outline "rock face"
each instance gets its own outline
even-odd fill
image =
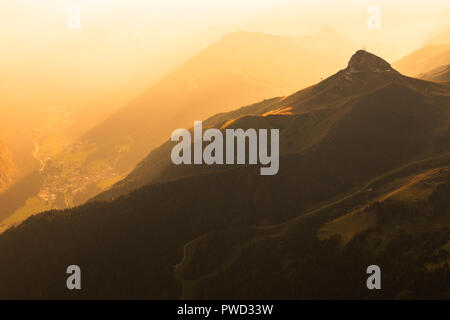
[[[10,153],[6,145],[0,140],[0,193],[7,189],[17,176],[17,169],[13,161],[12,161]]]
[[[352,72],[386,72],[399,73],[392,68],[390,64],[381,58],[380,58],[375,55],[363,50],[358,50],[350,59],[346,70]]]

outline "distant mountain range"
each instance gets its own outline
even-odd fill
[[[132,169],[149,151],[166,140],[174,129],[191,125],[194,119],[200,119],[250,103],[277,95],[288,94],[298,89],[315,83],[329,75],[337,68],[345,65],[347,58],[358,46],[327,26],[316,35],[305,37],[276,36],[260,33],[254,33],[241,31],[225,35],[221,40],[207,47],[105,121],[86,134],[82,140],[84,144],[97,146],[97,150],[90,159],[116,157],[119,148],[126,148],[127,152],[120,155],[114,166],[121,172]]]
[[[431,81],[446,81],[450,80],[450,75],[448,66],[450,65],[450,29],[445,31],[432,37],[427,41],[425,46],[403,57],[394,63],[394,67],[401,72],[407,75],[412,76]]]
[[[259,176],[259,166],[174,166],[168,160],[172,143],[167,143],[152,151],[125,180],[100,197],[111,201],[94,201],[69,210],[47,212],[31,217],[18,227],[12,228],[0,235],[0,298],[365,298],[449,298],[450,220],[450,84],[410,78],[399,73],[384,60],[360,49],[351,57],[346,68],[318,83],[288,96],[270,99],[232,111],[215,115],[204,122],[206,126],[221,128],[280,128],[280,170],[276,176]],[[72,264],[78,264],[83,270],[83,291],[68,291],[65,287],[65,269]],[[380,265],[383,273],[383,290],[369,291],[366,287],[366,267],[373,264]],[[144,105],[136,104],[131,110],[140,110]],[[123,128],[131,124],[124,120]]]
[[[395,68],[404,74],[411,76],[419,76],[428,72],[434,69],[450,63],[450,37],[447,42],[439,44],[428,45],[413,52],[405,56],[397,61],[393,64]]]
[[[420,78],[427,80],[434,81],[449,81],[450,79],[450,64],[448,64],[433,69],[421,75]]]

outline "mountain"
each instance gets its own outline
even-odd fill
[[[12,161],[10,152],[6,145],[0,140],[0,193],[4,192],[7,189],[17,176],[18,172],[16,167],[13,161]]]
[[[450,79],[450,64],[448,64],[433,69],[421,75],[420,78],[425,80],[434,81],[449,81]]]
[[[174,128],[189,126],[194,119],[199,119],[268,97],[290,93],[298,88],[315,83],[344,64],[347,56],[356,49],[356,45],[329,28],[324,28],[316,35],[301,38],[254,33],[241,31],[225,35],[221,40],[207,47],[105,121],[86,134],[82,140],[85,145],[96,145],[97,149],[91,158],[117,156],[117,149],[126,148],[127,152],[118,157],[115,167],[121,172],[131,169],[153,148],[166,140]]]
[[[306,153],[325,142],[329,133],[335,125],[346,119],[349,115],[346,110],[353,109],[355,104],[363,104],[357,99],[382,99],[388,96],[410,100],[416,90],[425,95],[434,92],[441,94],[447,90],[430,83],[402,76],[385,61],[365,51],[358,51],[349,61],[347,68],[314,86],[302,90],[290,96],[271,99],[242,108],[235,111],[214,116],[204,122],[204,127],[218,127],[224,129],[228,127],[259,128],[261,122],[263,127],[274,127],[287,128],[281,132],[281,137],[280,154],[301,153]],[[154,150],[123,180],[119,182],[110,189],[99,195],[96,199],[108,200],[143,186],[158,182],[170,181],[181,177],[215,170],[216,167],[193,166],[188,168],[175,166],[170,159],[170,151],[176,143],[169,141]],[[429,118],[433,115],[424,109],[424,117]],[[398,124],[389,122],[394,133]],[[397,111],[402,106],[396,106]],[[300,133],[302,139],[297,139]],[[398,146],[403,149],[407,146]],[[418,137],[417,142],[423,138]]]
[[[393,64],[395,68],[404,74],[411,76],[419,76],[433,69],[450,63],[450,39],[448,43],[442,44],[429,45],[415,51],[403,57],[397,61]]]
[[[450,287],[449,276],[450,206],[448,195],[450,188],[450,85],[405,77],[380,58],[366,51],[357,51],[350,59],[346,68],[317,84],[285,97],[271,99],[230,112],[216,115],[205,122],[208,126],[250,128],[280,128],[280,170],[276,176],[259,176],[259,166],[175,166],[151,164],[150,158],[165,160],[166,145],[154,150],[123,183],[132,188],[151,183],[110,201],[95,201],[76,208],[39,214],[0,235],[0,298],[292,298],[449,298]],[[81,266],[83,290],[65,290],[67,265]],[[366,290],[367,267],[374,264],[381,265],[383,290]]]
[[[279,36],[241,31],[225,35],[221,40],[210,45],[177,68],[150,88],[79,139],[69,145],[65,144],[65,136],[47,142],[45,135],[35,141],[40,148],[37,154],[41,166],[42,184],[39,191],[27,200],[25,206],[16,209],[14,213],[21,212],[36,213],[44,207],[60,209],[81,204],[125,177],[153,148],[164,142],[175,128],[191,126],[194,119],[203,119],[216,113],[221,112],[268,97],[290,93],[301,87],[317,82],[338,68],[345,65],[347,58],[357,46],[328,27],[323,29],[313,36],[299,37]],[[63,151],[56,154],[50,152],[53,143]]]

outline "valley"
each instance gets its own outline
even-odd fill
[[[86,165],[87,158],[95,151],[95,146],[87,147],[76,141],[66,133],[68,127],[71,123],[71,114],[55,110],[51,110],[40,126],[34,130],[37,137],[33,140],[33,157],[40,163],[38,172],[40,182],[37,190],[31,194],[25,195],[22,203],[2,214],[5,218],[0,220],[0,233],[24,220],[34,214],[48,210],[69,208],[81,204],[97,193],[107,188],[124,177],[114,171],[114,159],[107,161],[98,160]],[[0,197],[0,205],[2,200]]]

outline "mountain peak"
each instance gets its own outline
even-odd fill
[[[388,62],[377,56],[364,50],[357,50],[350,59],[347,66],[346,70],[350,72],[393,72],[398,73],[391,66]]]

